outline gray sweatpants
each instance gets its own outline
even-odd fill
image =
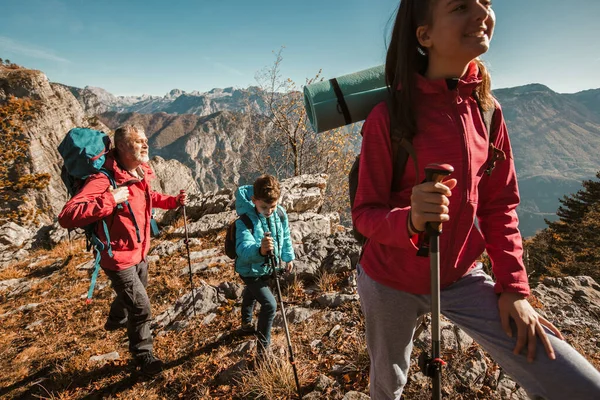
[[[441,312],[482,346],[492,357],[533,399],[558,400],[595,400],[600,399],[600,373],[582,356],[568,344],[547,332],[556,355],[556,360],[549,360],[542,343],[538,338],[534,363],[528,363],[524,354],[514,355],[513,350],[516,344],[516,331],[512,338],[508,337],[502,329],[497,306],[498,297],[494,292],[492,279],[481,268],[477,268],[451,286],[441,291]],[[357,281],[362,310],[365,317],[367,345],[371,363],[370,370],[370,395],[373,400],[399,399],[407,379],[412,348],[412,339],[418,317],[430,311],[430,295],[416,295],[390,288],[372,280],[359,265]]]

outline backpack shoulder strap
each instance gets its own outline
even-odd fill
[[[98,172],[103,174],[108,178],[111,185],[115,190],[117,187],[116,182],[111,172],[104,168],[101,168]]]
[[[248,230],[253,234],[254,226],[250,218],[247,214],[241,214],[239,218],[244,224]]]
[[[140,229],[137,223],[136,219],[129,201],[125,201],[124,204],[127,206],[132,218],[133,223],[136,231],[137,243],[141,243]],[[99,172],[105,175],[109,180],[113,188],[116,189],[117,185],[115,180],[111,172],[104,168],[100,168]],[[120,204],[116,206],[120,210],[124,207]]]
[[[493,129],[493,125],[496,108],[495,104],[491,109],[485,110],[484,109],[477,93],[474,90],[473,95],[477,103],[483,121],[486,128],[486,131],[488,135],[488,140],[490,144],[494,144],[496,133]]]
[[[406,163],[409,157],[413,160],[415,171],[415,185],[419,183],[420,181],[417,156],[411,141],[406,136],[405,138],[399,126],[391,97],[389,97],[386,101],[390,123],[390,134],[392,150],[393,175],[392,186],[392,191],[398,191],[399,189],[401,178],[404,172]]]
[[[476,92],[473,92],[473,96],[477,102],[488,136],[489,149],[487,170],[486,168],[485,173],[490,176],[495,166],[496,161],[501,161],[506,160],[506,154],[500,149],[495,146],[497,131],[493,129],[494,125],[494,118],[496,114],[496,109],[495,102],[493,107],[487,110],[484,110],[480,100]]]
[[[494,144],[496,137],[496,132],[493,128],[493,122],[495,114],[496,108],[495,106],[489,110],[483,111],[482,115],[484,123],[486,127],[488,133],[490,144]]]
[[[277,205],[276,212],[280,219],[283,220],[285,217],[285,213],[283,209],[280,205]]]

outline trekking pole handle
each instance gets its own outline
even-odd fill
[[[273,273],[276,277],[276,267],[277,267],[275,258],[274,253],[273,251],[268,251],[267,254],[267,256],[272,265],[273,271]],[[270,237],[272,236],[270,231],[268,231],[264,233],[264,237]]]
[[[441,183],[445,177],[449,176],[455,170],[452,166],[448,164],[441,164],[431,163],[426,166],[425,171],[426,178],[425,179],[426,182],[430,182]],[[442,229],[442,222],[428,222],[426,229],[429,233],[437,234],[441,233]]]
[[[268,237],[268,238],[272,237],[272,235],[270,231],[266,231],[265,233],[264,231],[264,237]],[[269,251],[268,254],[271,254],[272,252],[273,251]]]

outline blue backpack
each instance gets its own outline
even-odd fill
[[[102,173],[108,178],[112,187],[116,189],[117,185],[111,172],[104,168],[105,156],[110,149],[110,139],[104,132],[86,128],[72,128],[57,148],[64,161],[61,173],[61,178],[66,187],[70,197],[74,196],[78,191],[82,189],[86,179],[93,174]],[[86,237],[86,247],[89,252],[93,245],[96,252],[95,265],[92,273],[90,286],[88,292],[86,302],[90,304],[100,266],[100,253],[106,250],[109,256],[113,257],[108,227],[105,219],[101,219],[107,243],[102,242],[95,233],[97,225],[100,221],[88,225],[83,227]],[[141,242],[139,229],[129,202],[126,201],[116,207],[121,210],[124,204],[128,207],[135,227],[138,243]]]

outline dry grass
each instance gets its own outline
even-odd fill
[[[370,364],[369,353],[368,355],[366,339],[363,329],[356,332],[356,334],[348,337],[345,346],[345,351],[350,357],[347,369],[350,370],[359,372],[368,373]]]
[[[247,368],[241,371],[238,383],[243,397],[249,399],[286,399],[297,398],[297,388],[294,377],[292,365],[286,357],[275,354],[259,362],[255,360],[254,368]],[[298,371],[299,380],[304,381],[308,375],[305,370],[305,364],[301,363],[296,363]]]
[[[294,275],[292,280],[287,282],[282,290],[282,294],[286,297],[288,302],[297,302],[303,300],[305,297],[304,289],[305,287],[304,282],[300,279],[299,279],[297,275]]]
[[[177,228],[182,228],[185,226],[184,221],[185,223],[183,216],[181,216],[172,222],[170,226],[172,230],[179,229]],[[189,225],[189,220],[188,223]]]
[[[321,269],[316,275],[316,284],[321,292],[330,292],[334,291],[336,283],[339,279],[336,275]]]
[[[44,253],[50,258],[55,259],[65,259],[76,254],[85,253],[86,241],[83,237],[82,239],[72,240],[66,240],[61,242],[49,251]]]
[[[27,268],[26,270],[27,263],[20,263],[18,264],[12,264],[0,271],[0,281],[6,280],[13,279],[23,278],[27,276]]]

